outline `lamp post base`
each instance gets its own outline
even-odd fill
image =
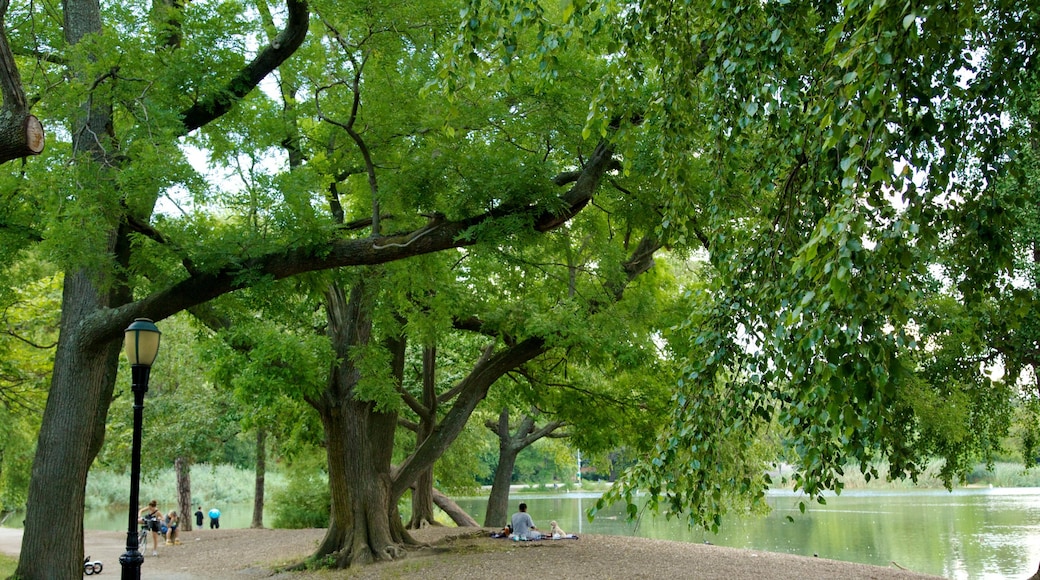
[[[144,561],[144,557],[142,553],[135,549],[127,551],[119,557],[119,562],[122,568],[121,575],[121,580],[140,580],[141,576],[141,569]]]

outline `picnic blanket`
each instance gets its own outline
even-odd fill
[[[548,541],[556,540],[571,539],[576,540],[580,538],[573,534],[568,534],[564,536],[559,536],[555,537],[547,535],[543,535],[542,537],[536,539],[516,538],[508,534],[500,532],[492,532],[490,535],[491,538],[500,539],[513,539],[516,541],[537,541],[550,540]]]

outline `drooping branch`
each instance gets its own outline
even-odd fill
[[[240,100],[250,92],[266,77],[294,53],[302,43],[307,33],[309,22],[309,10],[305,0],[287,0],[288,18],[285,27],[277,37],[272,41],[229,81],[224,88],[215,94],[204,97],[181,114],[184,132],[189,133],[211,122],[225,114]]]
[[[435,488],[433,491],[433,499],[436,505],[443,511],[460,527],[478,527],[479,523],[474,519],[450,498]]]

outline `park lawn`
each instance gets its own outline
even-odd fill
[[[6,578],[13,575],[17,566],[17,559],[6,555],[0,554],[0,578]]]

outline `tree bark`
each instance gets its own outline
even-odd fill
[[[433,488],[434,482],[433,468],[431,467],[420,473],[416,482],[416,486],[412,491],[412,514],[406,529],[422,529],[430,525],[441,526],[441,524],[435,520]]]
[[[130,293],[120,279],[105,285],[96,271],[76,270],[65,274],[62,302],[61,327],[48,397],[41,425],[29,488],[25,525],[18,566],[14,575],[21,578],[82,578],[83,546],[83,510],[87,472],[103,441],[105,424],[117,373],[121,344],[116,335],[106,335],[93,318],[95,312],[129,302]],[[100,162],[107,166],[107,156],[111,146],[111,105],[99,100],[85,104],[73,121],[72,146],[78,160]],[[63,4],[65,41],[71,46],[90,34],[101,31],[100,7],[96,0],[66,0]],[[129,246],[123,228],[117,226],[112,229],[106,245],[118,263],[125,266],[128,261]],[[54,533],[55,522],[66,522],[65,533]],[[135,516],[137,506],[129,506]]]
[[[509,514],[508,507],[512,477],[519,450],[514,450],[508,447],[507,441],[500,440],[498,464],[496,468],[492,486],[489,496],[484,521],[484,527],[503,527],[508,521]]]
[[[121,344],[117,341],[102,342],[90,341],[87,327],[81,326],[102,298],[88,273],[78,272],[65,277],[61,328],[47,404],[45,408],[28,492],[26,516],[19,562],[14,576],[22,578],[81,578],[83,555],[83,509],[87,472],[102,443],[107,412],[112,395]],[[55,533],[55,522],[63,522],[63,533]],[[137,506],[128,506],[136,513]]]
[[[501,411],[497,422],[488,422],[486,426],[493,431],[499,440],[499,459],[488,501],[484,523],[485,527],[500,527],[506,525],[509,512],[508,503],[513,472],[518,455],[521,451],[540,439],[551,436],[562,437],[554,434],[564,423],[552,420],[542,427],[536,429],[536,417],[539,413],[535,410],[524,416],[514,433],[510,431],[509,409],[505,408]]]
[[[183,457],[177,457],[174,462],[176,476],[178,500],[179,520],[178,529],[181,531],[192,531],[192,526],[193,516],[191,500],[190,461]]]
[[[328,385],[320,397],[308,401],[318,412],[325,429],[331,500],[330,524],[327,533],[311,558],[316,560],[330,557],[334,567],[341,568],[401,557],[403,544],[412,542],[405,532],[396,507],[396,499],[391,503],[391,458],[397,421],[397,414],[378,411],[374,403],[356,399],[354,389],[361,375],[352,358],[352,348],[368,344],[372,337],[373,283],[362,280],[355,284],[348,300],[339,286],[334,284],[325,293],[328,332],[338,361],[330,374]],[[403,373],[404,343],[401,339],[393,348],[395,377]]]
[[[40,154],[44,148],[45,139],[43,127],[39,120],[34,116],[23,111],[12,110],[5,106],[0,111],[0,163]]]
[[[256,438],[256,451],[255,488],[253,510],[251,528],[263,528],[263,518],[265,486],[266,464],[266,429],[258,426]]]
[[[449,516],[458,527],[479,527],[479,523],[450,498],[435,488],[432,491],[433,500],[437,506]]]
[[[416,435],[417,446],[424,442],[433,432],[437,418],[437,408],[438,402],[435,379],[436,357],[436,347],[428,346],[423,348],[423,401],[423,407],[418,429]],[[407,529],[421,529],[428,525],[440,525],[435,521],[433,491],[434,481],[433,464],[418,473],[416,484],[412,489],[412,513]]]
[[[30,114],[19,73],[7,39],[5,18],[10,0],[1,0],[0,5],[0,92],[3,98],[3,106],[0,110],[0,163],[39,154],[43,151],[45,142],[44,130],[39,120]]]

